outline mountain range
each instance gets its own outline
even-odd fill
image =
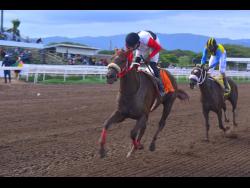
[[[174,49],[188,50],[196,52],[200,52],[202,51],[205,44],[209,37],[209,36],[198,35],[194,34],[185,34],[187,33],[179,34],[168,34],[156,33],[159,37],[162,47],[167,50],[176,50]],[[63,42],[71,42],[78,43],[98,48],[101,50],[110,50],[116,48],[120,48],[124,47],[125,34],[120,35],[91,37],[86,36],[86,37],[69,38],[65,37],[57,37],[59,36],[43,38],[43,42],[45,45],[54,42],[58,43]],[[227,38],[216,38],[217,42],[223,44],[232,44],[246,46],[246,47],[250,47],[250,39],[239,39],[235,40]]]

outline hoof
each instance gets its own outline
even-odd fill
[[[102,148],[104,147],[100,148],[99,152],[100,156],[100,158],[104,158],[106,156],[106,152],[104,148]]]
[[[137,147],[138,150],[140,150],[144,149],[144,146],[142,144],[138,144]]]
[[[227,138],[236,139],[238,138],[238,135],[233,131],[229,131],[231,132],[226,133],[225,137]]]
[[[208,138],[204,138],[203,140],[202,138],[202,142],[209,143],[209,139]]]
[[[149,149],[151,152],[155,151],[155,144],[153,143],[152,142],[149,148]]]

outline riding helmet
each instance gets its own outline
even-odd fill
[[[133,32],[129,33],[126,37],[126,46],[129,47],[133,47],[138,43],[140,38],[138,34]]]
[[[207,48],[210,49],[217,49],[217,44],[216,40],[212,37],[208,39],[207,44]]]

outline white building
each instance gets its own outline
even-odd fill
[[[44,47],[44,49],[48,51],[53,52],[64,54],[82,55],[88,56],[92,56],[96,55],[99,48],[97,48],[86,46],[72,44],[68,44],[60,43],[59,44],[49,45]]]
[[[241,64],[247,64],[246,66],[246,70],[249,71],[250,71],[250,58],[246,58],[232,57],[227,57],[227,62],[233,62],[235,65],[235,69],[238,69],[238,65]]]

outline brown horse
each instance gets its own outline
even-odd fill
[[[228,96],[224,96],[224,92],[222,87],[211,77],[207,74],[207,70],[203,67],[201,66],[197,66],[195,67],[194,67],[189,77],[190,81],[190,88],[193,89],[195,85],[199,85],[199,86],[201,93],[201,98],[203,114],[205,119],[206,131],[206,136],[205,140],[209,142],[209,138],[208,133],[210,127],[209,122],[209,112],[212,111],[216,113],[218,118],[219,124],[219,128],[223,130],[226,134],[226,131],[230,128],[228,127],[224,127],[222,121],[222,108],[224,111],[225,122],[229,122],[229,120],[226,115],[226,105],[225,101],[228,100],[232,105],[233,119],[233,123],[234,127],[238,125],[237,124],[235,118],[235,112],[237,105],[238,95],[238,91],[237,86],[233,80],[229,78],[227,78],[229,84],[231,88],[231,91]]]
[[[165,126],[166,120],[171,110],[173,104],[177,96],[180,100],[185,100],[189,98],[187,94],[182,90],[177,88],[177,84],[173,76],[168,72],[169,77],[176,92],[169,93],[164,96],[162,100],[159,100],[159,95],[156,81],[152,76],[145,73],[137,70],[137,66],[133,66],[128,63],[127,58],[127,52],[123,50],[117,50],[113,58],[113,62],[109,64],[108,71],[106,76],[107,80],[107,83],[111,84],[118,80],[116,79],[120,76],[120,88],[118,96],[118,104],[117,108],[111,115],[104,123],[100,141],[100,153],[101,157],[105,157],[105,149],[106,131],[112,124],[121,122],[128,118],[132,119],[137,120],[135,127],[131,131],[132,147],[127,157],[136,149],[142,149],[143,147],[140,143],[142,137],[146,128],[146,124],[153,105],[156,100],[161,101],[153,108],[155,109],[160,105],[158,104],[163,104],[164,107],[158,129],[154,136],[150,146],[150,150],[153,151],[155,150],[155,142],[159,133],[163,128]]]

